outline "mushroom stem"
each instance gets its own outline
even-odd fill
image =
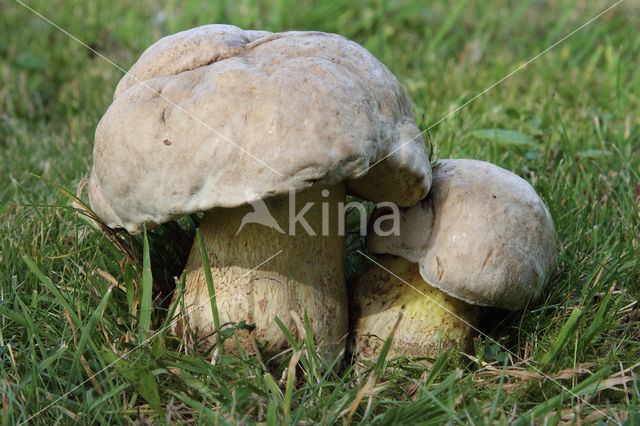
[[[452,297],[425,282],[421,277],[418,265],[403,258],[389,255],[381,255],[378,259],[379,265],[374,264],[350,288],[349,295],[351,330],[350,351],[365,359],[376,359],[385,341],[389,336],[400,312],[404,315],[395,333],[389,353],[389,357],[401,355],[436,358],[439,352],[459,345],[462,351],[471,351],[472,341],[479,308]]]
[[[289,344],[274,319],[276,315],[294,336],[300,335],[292,310],[302,319],[306,308],[315,341],[329,358],[337,356],[345,345],[348,309],[344,277],[345,237],[338,234],[339,203],[345,201],[345,185],[342,183],[330,186],[318,185],[295,195],[295,203],[291,200],[292,194],[263,200],[268,212],[281,230],[258,223],[249,223],[245,218],[253,217],[266,223],[264,209],[247,205],[236,208],[218,208],[205,212],[200,228],[211,267],[220,322],[256,324],[254,332],[239,330],[234,337],[225,342],[225,353],[240,349],[246,353],[254,352],[253,338],[266,356],[273,356],[288,348]],[[188,326],[199,338],[211,334],[215,328],[198,244],[194,243],[185,269],[186,279],[184,302]],[[184,336],[183,323],[179,321],[174,324],[174,333]],[[209,336],[205,341],[210,344],[216,340],[216,336]],[[309,228],[317,235],[309,235]],[[290,203],[295,205],[290,213]]]

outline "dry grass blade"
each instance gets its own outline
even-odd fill
[[[122,252],[128,261],[141,267],[142,263],[138,256],[132,243],[121,236],[123,232],[120,232],[107,226],[90,208],[86,203],[82,202],[82,194],[84,189],[89,182],[86,177],[79,182],[75,197],[63,188],[50,181],[54,185],[72,200],[72,207],[89,220],[93,224],[96,229],[100,230],[105,237],[117,248]]]
[[[259,363],[263,371],[268,371],[268,369],[264,362],[259,348],[255,338],[254,336],[250,336],[249,340],[252,346],[252,348]]]
[[[615,386],[622,385],[626,385],[626,383],[635,379],[635,374],[630,375],[632,376],[627,376],[611,377],[603,381],[600,386],[603,387],[599,391],[607,389],[613,390],[625,393],[629,393],[629,389],[619,388]]]
[[[420,383],[424,383],[427,380],[429,373],[428,371],[424,371],[418,381],[414,383],[410,383],[406,388],[405,393],[406,391],[406,398],[415,401],[417,393],[420,387],[419,386]],[[430,369],[432,368],[432,364],[427,367]]]
[[[100,384],[97,380],[95,376],[95,374],[90,367],[84,355],[81,355],[80,359],[81,363],[82,366],[89,378],[93,386],[94,386],[98,393],[102,395],[104,392]]]
[[[586,374],[592,374],[592,371],[589,369],[595,364],[591,363],[582,363],[575,368],[571,368],[562,370],[550,376],[554,379],[565,379],[576,378]]]
[[[620,375],[623,375],[630,371],[632,371],[637,368],[640,367],[640,362],[637,362],[637,363],[631,366],[612,375],[612,377],[616,377]]]
[[[368,394],[373,387],[375,382],[375,377],[372,371],[369,375],[364,385],[358,392],[350,408],[344,410],[340,413],[338,417],[342,417],[348,413],[347,422],[350,422],[352,417],[360,403],[364,395]]]
[[[295,387],[296,373],[297,365],[300,359],[302,352],[300,351],[295,351],[292,355],[289,362],[287,369],[287,378],[285,390],[284,401],[284,416],[285,420],[289,418],[291,407],[293,392]]]
[[[544,375],[526,370],[526,369],[518,367],[509,367],[503,370],[492,368],[494,367],[488,367],[483,370],[479,371],[474,374],[474,379],[475,377],[482,378],[489,377],[488,383],[489,382],[500,379],[501,374],[512,377],[518,378],[524,380],[535,380],[542,381],[546,379]]]
[[[63,310],[64,315],[71,328],[73,337],[74,344],[77,348],[77,335],[75,326],[73,321],[72,320],[66,307],[64,307]]]
[[[581,413],[590,411],[582,403],[571,408],[564,409],[558,413],[554,411],[548,413],[545,418],[549,420],[559,415],[560,419],[557,424],[562,426],[577,425],[584,425],[591,424],[605,417],[622,425],[629,417],[628,412],[620,412],[613,408],[609,408],[606,413],[598,410],[594,410],[581,417]]]
[[[121,290],[126,293],[127,291],[126,287],[121,283],[117,281],[115,277],[106,271],[100,268],[96,268],[96,272],[101,276],[108,282],[115,287],[119,288]]]
[[[350,422],[352,417],[359,405],[365,395],[369,395],[369,400],[363,419],[367,415],[371,406],[373,396],[375,392],[375,385],[383,371],[386,357],[390,348],[394,337],[403,316],[401,311],[400,312],[394,325],[382,348],[372,371],[370,372],[364,385],[358,392],[350,408],[340,413],[339,417],[341,417],[348,412],[347,421]]]
[[[508,367],[503,370],[490,365],[486,364],[484,368],[475,372],[473,378],[474,382],[485,385],[498,381],[502,374],[523,381],[544,381],[550,378],[556,380],[578,378],[587,374],[592,374],[591,368],[595,364],[591,363],[583,363],[574,368],[564,369],[556,373],[549,376],[530,371],[522,367],[514,366]],[[515,384],[504,384],[507,389]]]
[[[290,314],[296,325],[300,338],[305,339],[307,338],[307,336],[305,328],[300,317],[295,311],[291,310]]]

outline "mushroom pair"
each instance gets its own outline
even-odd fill
[[[434,358],[441,349],[458,346],[465,351],[471,350],[472,338],[477,330],[476,320],[481,306],[519,310],[538,297],[556,263],[556,241],[554,224],[545,204],[528,183],[517,175],[487,162],[472,160],[442,160],[433,170],[432,187],[427,197],[414,206],[400,211],[400,222],[398,235],[368,235],[367,247],[369,252],[383,254],[350,289],[352,339],[350,343],[351,351],[365,359],[375,358],[392,330],[401,311],[403,316],[396,329],[389,355],[405,355]]]
[[[364,48],[343,37],[327,33],[246,31],[228,25],[208,25],[165,37],[148,48],[118,84],[113,101],[96,130],[89,194],[92,209],[108,226],[136,233],[195,212],[204,212],[200,227],[212,274],[221,321],[254,323],[254,333],[241,332],[224,349],[254,351],[254,340],[267,355],[275,355],[289,346],[274,320],[277,315],[292,334],[297,332],[296,318],[307,312],[314,337],[329,358],[342,352],[348,330],[348,301],[343,269],[345,257],[344,217],[347,192],[375,202],[387,201],[402,207],[399,235],[368,235],[369,252],[385,254],[351,288],[352,349],[363,357],[375,357],[401,310],[406,314],[395,335],[392,354],[434,355],[440,347],[469,343],[479,305],[519,309],[538,295],[555,260],[555,236],[552,219],[536,192],[520,177],[490,164],[471,160],[445,160],[435,170],[431,191],[431,169],[419,129],[413,121],[409,99],[394,75]],[[194,244],[185,269],[186,287],[173,331],[184,335],[187,327],[200,337],[212,335],[214,324],[199,246]]]
[[[200,226],[211,269],[221,321],[255,323],[255,331],[227,341],[227,350],[235,350],[236,341],[243,351],[254,351],[253,338],[267,355],[275,355],[289,346],[274,318],[279,317],[291,333],[296,334],[295,316],[307,312],[314,335],[329,357],[340,353],[346,344],[348,304],[344,278],[345,238],[340,226],[347,192],[375,202],[386,201],[409,207],[425,197],[431,185],[431,169],[423,140],[414,120],[408,97],[395,76],[363,47],[341,36],[316,32],[284,32],[246,31],[228,25],[207,25],[163,38],[147,49],[117,86],[112,103],[96,128],[93,165],[89,187],[90,207],[109,227],[122,228],[133,234],[195,212],[205,212]],[[199,246],[194,244],[185,268],[186,288],[174,331],[183,335],[187,326],[199,336],[206,336],[215,331]]]

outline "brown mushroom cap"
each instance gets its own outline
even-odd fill
[[[372,235],[368,236],[368,248],[371,252],[397,255],[419,264],[421,276],[429,284],[456,298],[475,305],[499,307],[514,310],[523,308],[530,300],[538,297],[556,263],[556,236],[553,221],[543,201],[526,181],[513,173],[487,162],[472,160],[443,160],[433,170],[433,184],[428,196],[414,207],[401,210],[400,236],[382,236]]]
[[[431,184],[431,171],[424,142],[414,121],[408,97],[398,81],[389,70],[364,48],[342,36],[317,32],[270,33],[262,31],[245,31],[228,25],[208,25],[165,37],[147,49],[118,85],[113,102],[97,127],[94,148],[94,161],[89,188],[91,207],[109,226],[126,228],[131,233],[140,232],[144,223],[150,227],[184,215],[217,207],[235,207],[293,190],[300,191],[317,183],[329,185],[344,181],[353,193],[373,201],[391,201],[403,206],[412,205],[425,196]]]

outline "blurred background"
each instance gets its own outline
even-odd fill
[[[55,0],[24,3],[124,69],[128,69],[147,46],[165,35],[208,23],[227,23],[247,29],[286,30],[318,30],[342,34],[365,46],[395,73],[410,94],[417,122],[424,128],[438,120],[556,42],[615,2],[595,0],[533,1],[364,1],[333,0],[317,1],[180,1],[152,2]],[[439,156],[472,156],[534,170],[540,151],[512,140],[482,143],[471,132],[486,128],[517,129],[537,145],[558,144],[561,135],[549,129],[574,120],[587,120],[592,131],[595,117],[599,117],[601,126],[623,125],[634,97],[623,99],[617,93],[638,86],[640,76],[634,72],[640,41],[636,33],[640,15],[639,3],[626,1],[431,130]],[[2,136],[5,140],[16,132],[36,130],[37,144],[2,149],[4,159],[21,162],[12,166],[70,183],[89,167],[93,128],[108,105],[122,72],[16,1],[3,0],[0,21],[0,109]],[[561,148],[571,154],[588,154],[603,148],[595,133],[587,141],[575,134]],[[36,148],[39,153],[51,149],[50,155],[23,156],[13,150]],[[46,147],[37,132],[48,132]],[[514,150],[519,160],[502,158]],[[55,159],[55,167],[43,158]]]

